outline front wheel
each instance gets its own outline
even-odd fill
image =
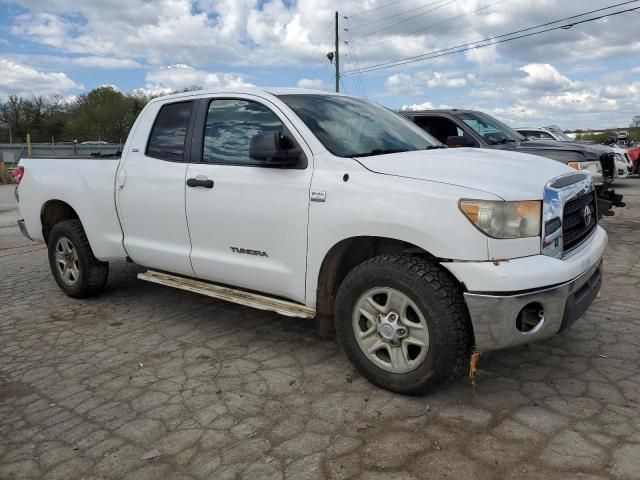
[[[336,332],[349,358],[360,372],[371,382],[385,389],[404,394],[423,394],[433,390],[461,373],[467,366],[472,343],[472,334],[467,310],[458,285],[439,265],[417,257],[403,256],[380,256],[365,262],[350,272],[340,286],[336,300]]]
[[[75,298],[85,298],[96,294],[103,290],[106,285],[108,277],[108,263],[97,260],[92,251],[81,223],[78,219],[61,221],[52,228],[48,241],[48,253],[50,268],[58,286],[68,295]]]

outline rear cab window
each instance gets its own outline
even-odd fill
[[[187,132],[193,108],[193,101],[182,102],[166,104],[162,106],[157,116],[149,137],[146,152],[147,156],[163,160],[180,162],[185,161],[185,144],[187,136]]]

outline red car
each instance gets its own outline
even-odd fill
[[[634,148],[627,151],[628,156],[632,163],[632,174],[640,174],[640,146]]]

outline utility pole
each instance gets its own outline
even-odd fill
[[[339,57],[339,32],[338,17],[339,19],[338,10],[335,13],[335,91],[338,92],[340,91],[339,84],[340,80]]]

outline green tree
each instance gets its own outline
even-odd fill
[[[45,107],[42,128],[43,141],[55,143],[64,140],[64,136],[65,124],[71,111],[69,103],[61,96],[52,96],[48,101]]]
[[[632,120],[630,124],[630,135],[633,140],[640,140],[640,115],[637,115],[632,118]]]
[[[33,142],[41,142],[60,141],[69,110],[68,106],[62,97],[56,96],[49,98],[35,96],[29,99],[13,95],[4,103],[0,104],[0,141],[5,142],[11,141],[15,143],[24,143],[28,132]]]
[[[607,143],[611,138],[616,136],[616,131],[612,130],[606,130],[605,132],[599,133],[586,132],[576,135],[576,140],[581,140],[592,141],[596,143]]]
[[[6,128],[8,140],[14,143],[24,142],[27,131],[27,126],[25,102],[23,98],[16,95],[11,95],[0,107],[0,122]]]
[[[124,143],[127,134],[136,116],[136,105],[132,98],[123,94],[108,85],[93,90],[87,94],[80,96],[73,107],[65,128],[67,135],[73,138],[77,138],[81,141],[88,140],[101,140]]]

